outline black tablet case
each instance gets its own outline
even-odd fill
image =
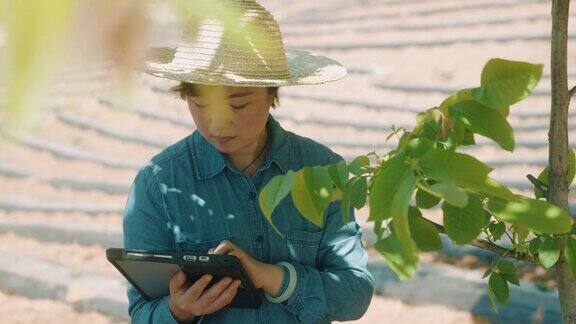
[[[105,250],[107,258],[132,285],[148,300],[169,295],[169,281],[181,268],[187,275],[187,281],[185,285],[187,287],[205,274],[213,275],[210,286],[226,276],[241,280],[241,285],[237,291],[235,298],[225,307],[250,308],[259,308],[262,301],[262,291],[254,288],[249,278],[237,257],[230,255],[204,254],[199,253],[164,251],[152,251],[133,249],[109,248]]]

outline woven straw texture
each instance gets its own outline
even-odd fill
[[[256,2],[249,0],[220,0],[222,4],[234,15],[239,16],[240,25],[232,26],[215,18],[196,19],[186,25],[181,38],[176,48],[156,47],[149,50],[143,71],[155,76],[198,84],[240,86],[277,86],[319,84],[340,79],[346,75],[346,69],[337,62],[324,56],[314,54],[306,51],[285,49],[277,22],[271,14]]]

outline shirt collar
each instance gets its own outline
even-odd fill
[[[229,159],[202,136],[198,130],[195,130],[189,138],[189,142],[193,148],[192,154],[198,179],[204,180],[215,176],[221,172],[227,166],[231,171],[242,174],[242,172],[232,165]],[[290,141],[288,137],[288,132],[284,130],[270,113],[267,121],[268,135],[269,147],[264,161],[260,166],[257,172],[269,168],[273,161],[281,170],[285,174],[290,167]]]

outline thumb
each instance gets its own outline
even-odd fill
[[[169,285],[169,289],[171,294],[180,290],[182,285],[186,281],[186,277],[185,273],[181,270],[171,278]]]

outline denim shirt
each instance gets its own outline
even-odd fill
[[[216,312],[202,316],[201,323],[328,323],[334,320],[345,321],[359,318],[365,313],[373,294],[373,279],[367,268],[368,257],[361,240],[361,230],[354,218],[354,210],[350,209],[350,222],[343,224],[340,201],[332,202],[325,212],[325,226],[321,229],[301,216],[289,195],[276,207],[272,216],[274,224],[284,233],[284,238],[277,234],[260,211],[257,195],[270,179],[289,170],[296,171],[306,166],[338,163],[342,157],[323,145],[283,129],[271,114],[267,122],[269,142],[264,161],[251,177],[240,171],[196,130],[192,133],[159,153],[140,169],[133,182],[126,204],[123,217],[124,248],[137,249],[205,252],[225,239],[230,240],[257,260],[267,263],[288,262],[296,268],[296,287],[288,299],[280,303],[274,303],[264,298],[260,309],[224,308]],[[128,283],[129,313],[133,323],[176,323],[169,309],[167,296],[148,301]]]

